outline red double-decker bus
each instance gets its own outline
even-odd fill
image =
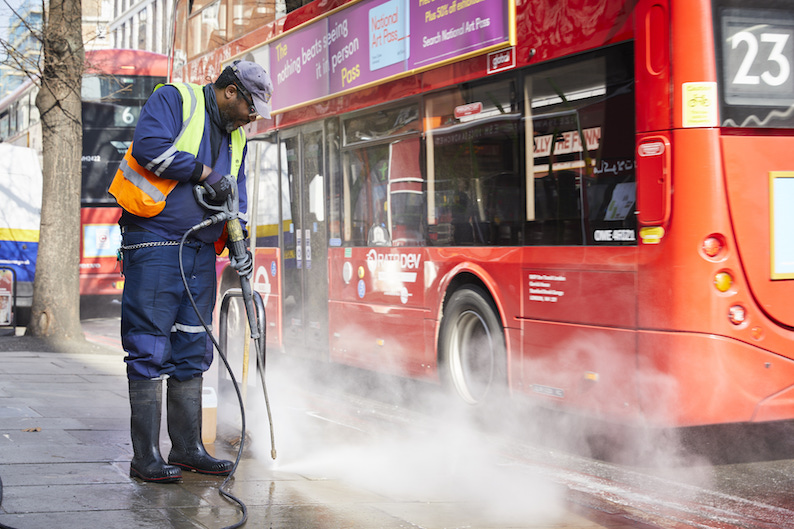
[[[123,286],[123,279],[117,263],[117,250],[121,243],[121,233],[117,223],[121,213],[114,199],[107,190],[132,139],[141,108],[156,86],[167,79],[167,56],[142,50],[120,49],[110,49],[86,52],[86,66],[82,83],[83,152],[82,157],[80,289],[81,296],[120,296]]]
[[[83,133],[81,199],[80,296],[120,296],[124,281],[117,266],[116,255],[121,239],[118,221],[121,212],[107,189],[132,139],[141,107],[156,85],[167,79],[167,59],[165,55],[145,51],[122,49],[106,49],[86,52],[85,70],[82,82],[82,111]],[[39,87],[30,79],[0,102],[0,141],[33,149],[42,156],[41,123],[35,101]],[[34,240],[25,240],[23,261],[29,264],[20,282],[18,323],[24,325],[28,318],[32,297],[32,285],[38,242],[37,231]]]
[[[794,418],[794,244],[790,203],[794,196],[794,3],[790,0],[580,0],[377,0],[314,2],[301,6],[230,0],[195,2],[177,1],[172,79],[204,82],[234,58],[257,60],[272,74],[274,118],[249,125],[250,230],[255,251],[255,286],[266,303],[269,347],[334,362],[443,382],[472,405],[504,390],[562,408],[612,420],[667,426],[776,421]],[[236,285],[229,269],[221,271],[221,290]]]

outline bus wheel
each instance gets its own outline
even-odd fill
[[[479,405],[492,401],[507,389],[506,364],[506,351],[503,330],[494,305],[482,288],[470,284],[454,292],[447,302],[443,315],[440,332],[439,345],[440,375],[446,386],[451,388],[468,404]]]
[[[244,344],[244,331],[247,322],[244,305],[241,297],[237,296],[233,296],[229,301],[228,310],[226,317],[227,335],[227,351],[242,351]],[[228,290],[240,287],[235,285],[230,281],[224,281],[221,292],[225,295]]]

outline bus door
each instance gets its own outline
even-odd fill
[[[326,350],[328,319],[327,237],[325,211],[325,190],[323,132],[318,125],[286,131],[281,137],[285,158],[288,190],[281,190],[289,199],[289,208],[283,208],[281,225],[283,246],[283,335],[285,352],[314,356],[321,355]]]
[[[251,247],[255,257],[255,267],[253,277],[253,287],[262,297],[266,313],[267,337],[267,346],[280,347],[282,340],[281,331],[282,327],[281,298],[281,252],[279,240],[282,211],[289,211],[289,200],[286,194],[289,188],[286,183],[286,157],[283,144],[278,143],[277,133],[268,136],[250,139],[248,143],[247,166],[247,176],[249,184],[248,200],[249,230],[251,237]],[[236,286],[238,282],[234,274],[229,284]]]

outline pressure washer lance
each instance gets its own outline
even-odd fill
[[[223,177],[228,180],[232,193],[222,205],[216,205],[208,203],[206,198],[209,193],[203,185],[194,185],[194,193],[196,201],[206,210],[218,212],[191,228],[191,233],[225,220],[228,237],[227,242],[231,259],[244,259],[247,252],[245,241],[245,237],[239,217],[239,198],[237,194],[237,183],[230,174]],[[258,323],[257,312],[253,297],[253,291],[249,276],[239,275],[242,294],[252,339],[254,339],[257,347],[257,365],[262,385],[270,427],[271,441],[271,458],[276,460],[276,453],[269,400],[265,384],[264,371],[264,359],[265,343]]]
[[[205,198],[208,193],[204,186],[198,184],[194,188],[195,199],[202,207],[209,211],[218,211],[214,215],[197,225],[200,229],[225,220],[228,235],[227,244],[230,257],[236,259],[245,259],[246,253],[245,236],[239,218],[239,199],[236,192],[237,186],[229,174],[223,178],[231,179],[230,185],[233,192],[224,204],[216,206],[208,203]],[[256,340],[260,338],[256,315],[256,311],[253,299],[253,293],[249,278],[240,274],[241,287],[252,338]]]

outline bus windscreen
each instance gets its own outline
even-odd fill
[[[85,205],[115,204],[114,199],[106,192],[111,180],[133,138],[134,129],[142,106],[157,84],[163,81],[163,77],[135,76],[87,75],[83,78],[82,90],[83,149],[82,162],[82,200]]]

